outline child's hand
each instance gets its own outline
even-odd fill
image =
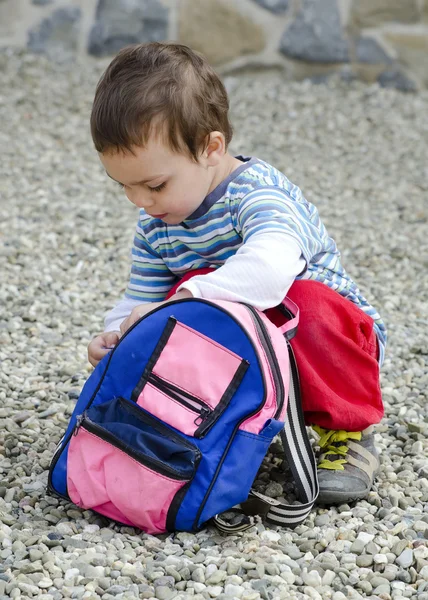
[[[120,332],[113,331],[115,332],[106,332],[99,335],[94,338],[90,343],[88,347],[88,358],[90,363],[95,367],[100,361],[118,342],[121,336]]]
[[[152,302],[138,305],[134,308],[129,316],[121,323],[120,328],[121,336],[137,321],[142,317],[148,313],[152,311],[158,307],[169,302],[186,298],[193,298],[192,294],[188,290],[184,289],[171,296],[168,300],[160,302]]]
[[[164,303],[165,302],[152,302],[138,305],[134,308],[129,316],[121,323],[120,328],[121,336],[137,321],[146,314]]]

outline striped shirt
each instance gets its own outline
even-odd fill
[[[335,242],[328,234],[316,208],[304,198],[300,189],[289,181],[284,174],[262,160],[254,158],[240,158],[244,163],[211,192],[193,214],[179,225],[169,225],[148,215],[141,209],[133,244],[131,274],[125,297],[142,303],[164,300],[171,287],[187,272],[201,268],[222,266],[252,236],[260,232],[282,232],[292,237],[297,242],[307,267],[296,279],[312,279],[323,283],[357,305],[374,320],[374,326],[379,342],[379,363],[383,362],[386,343],[386,328],[376,309],[366,300],[341,264],[340,255]]]

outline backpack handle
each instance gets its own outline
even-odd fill
[[[296,335],[299,319],[299,309],[297,305],[291,300],[286,296],[283,301],[277,308],[290,319],[280,327],[278,328],[288,341]]]

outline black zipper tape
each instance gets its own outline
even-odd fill
[[[149,374],[147,383],[150,383],[164,393],[185,406],[197,414],[204,415],[211,413],[212,409],[207,404],[197,397],[161,378],[153,373]],[[192,402],[199,405],[199,408],[190,403]],[[186,398],[191,401],[187,403]]]
[[[271,370],[274,380],[277,396],[277,409],[274,416],[275,420],[280,415],[284,404],[285,391],[278,361],[270,337],[260,316],[254,308],[248,305],[245,305],[251,314],[258,330],[261,335],[260,339],[264,348],[267,353],[271,366]]]

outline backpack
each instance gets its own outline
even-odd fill
[[[177,531],[197,531],[211,519],[223,532],[233,532],[252,526],[254,512],[263,513],[269,522],[279,525],[295,525],[302,522],[309,513],[318,494],[315,461],[305,427],[298,391],[298,373],[289,341],[296,331],[299,310],[288,298],[277,308],[281,311],[283,324],[277,328],[264,313],[246,304],[223,301],[210,301],[192,298],[168,302],[145,315],[126,332],[112,351],[102,359],[85,383],[65,433],[54,454],[49,471],[48,490],[84,509],[90,509],[126,525],[139,528],[150,534]],[[273,438],[281,434],[286,459],[291,468],[302,503],[288,505],[250,489]],[[219,514],[231,509],[245,515],[231,524]]]

